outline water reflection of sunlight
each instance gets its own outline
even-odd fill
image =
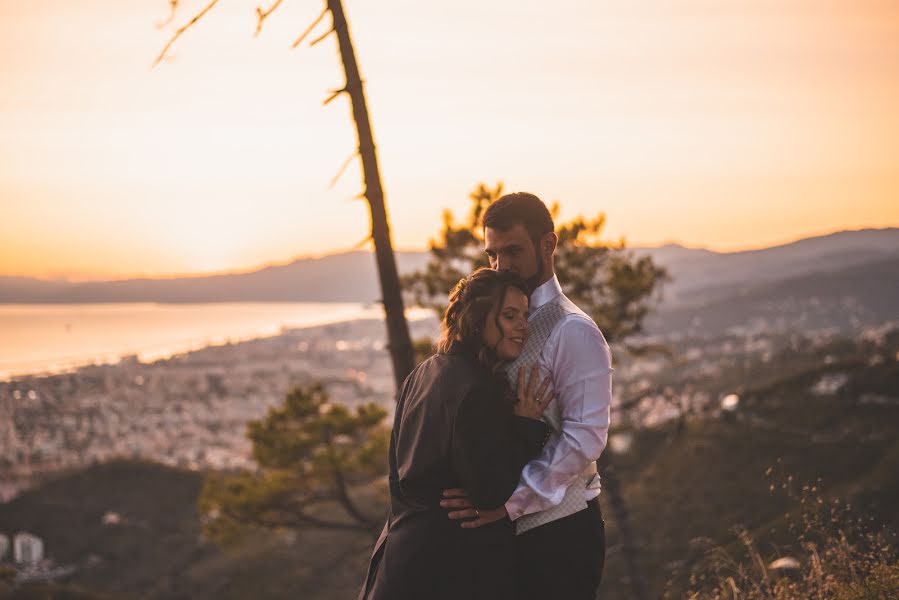
[[[142,362],[151,362],[210,346],[275,336],[295,328],[303,328],[359,319],[384,319],[383,306],[348,303],[221,303],[178,305],[148,303],[45,305],[9,305],[0,307],[0,381],[20,375],[67,372],[88,364],[113,364],[130,355]],[[406,311],[410,322],[433,316],[428,309],[412,308]],[[376,350],[383,348],[383,344],[376,344]]]

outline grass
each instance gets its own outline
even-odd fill
[[[780,549],[775,556],[764,556],[749,531],[739,529],[736,534],[742,546],[742,556],[735,556],[725,547],[713,547],[706,555],[706,560],[694,569],[690,579],[692,589],[689,594],[690,600],[789,600],[795,598],[805,598],[817,600],[844,599],[890,600],[899,594],[899,548],[884,530],[872,530],[869,526],[872,520],[860,515],[847,504],[824,498],[816,485],[804,485],[798,495],[791,494],[798,515],[790,526],[795,539],[788,547]],[[789,479],[781,487],[791,489],[793,484]]]

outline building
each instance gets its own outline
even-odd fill
[[[14,539],[14,562],[29,565],[35,565],[43,559],[44,552],[43,541],[38,537],[26,532],[23,532],[16,535]]]

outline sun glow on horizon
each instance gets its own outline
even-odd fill
[[[624,237],[639,245],[660,245],[668,241],[726,251],[757,248],[843,229],[899,225],[899,6],[873,2],[759,2],[631,5],[566,0],[559,4],[460,1],[413,4],[390,0],[385,3],[345,2],[366,88],[395,246],[422,249],[438,232],[444,207],[464,216],[475,184],[505,181],[507,191],[525,189],[562,204],[562,216],[608,214],[606,238]],[[332,189],[328,183],[355,147],[356,137],[344,97],[322,108],[321,101],[344,81],[333,40],[291,51],[291,43],[321,7],[285,2],[254,40],[255,2],[221,4],[173,46],[171,60],[148,69],[171,32],[154,29],[166,15],[166,0],[0,3],[0,274],[83,280],[243,271],[358,247],[370,228],[358,165],[353,164]],[[187,1],[175,22],[181,24],[203,5]]]

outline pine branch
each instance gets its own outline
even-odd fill
[[[336,499],[343,507],[345,511],[366,529],[370,529],[375,526],[374,522],[361,512],[352,500],[349,495],[343,471],[332,441],[330,434],[326,437],[326,443],[327,455],[336,489]]]
[[[336,461],[332,461],[333,470],[337,491],[337,499],[347,512],[361,525],[366,529],[370,529],[376,525],[372,520],[362,513],[352,500],[349,495],[343,473]]]

